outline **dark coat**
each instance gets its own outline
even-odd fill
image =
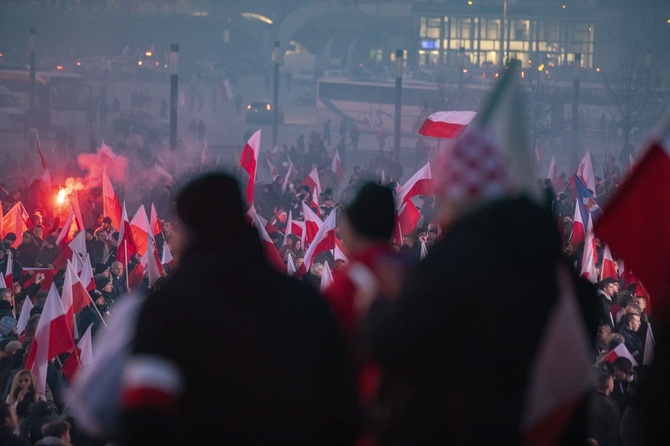
[[[364,329],[371,355],[381,364],[383,377],[380,392],[380,410],[388,416],[382,420],[381,444],[520,444],[521,419],[530,371],[550,310],[558,297],[556,268],[559,263],[572,272],[562,256],[560,238],[550,211],[533,204],[526,198],[509,198],[490,203],[459,218],[405,282],[401,295],[390,309],[380,302],[372,308]],[[573,444],[583,441],[583,427],[576,421]],[[573,280],[581,290],[581,281],[573,274]],[[582,411],[573,420],[584,420]],[[588,299],[595,303],[595,295],[589,294]]]
[[[143,444],[353,444],[357,429],[357,409],[354,372],[347,360],[345,345],[327,305],[313,289],[274,270],[264,257],[260,243],[253,229],[245,227],[241,234],[194,246],[184,253],[180,265],[159,290],[151,293],[140,314],[134,345],[136,355],[148,354],[161,357],[176,366],[183,380],[183,390],[173,417],[166,413],[135,407],[125,413],[122,443],[128,445]]]

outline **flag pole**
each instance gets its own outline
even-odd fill
[[[124,256],[125,266],[124,264],[126,279],[126,287],[127,291],[131,291],[129,289],[129,276],[128,267],[129,261],[128,263],[127,244],[127,240],[125,240],[125,236],[123,241],[124,247]]]
[[[104,326],[107,327],[107,325],[101,313],[95,304],[95,302],[91,296],[87,293],[89,295],[89,299],[93,305],[93,307],[97,313],[99,315]]]

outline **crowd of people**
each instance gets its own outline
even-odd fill
[[[331,168],[335,151],[314,131],[309,137],[267,153],[263,169],[253,203],[256,213],[268,221],[270,236],[282,261],[300,271],[308,244],[287,228],[288,218],[304,220],[303,203],[323,218],[337,212],[337,236],[345,246],[346,260],[329,250],[316,256],[305,272],[289,278],[270,267],[256,233],[245,220],[249,204],[242,201],[237,178],[226,174],[203,174],[209,166],[175,171],[171,182],[158,181],[141,200],[155,204],[163,229],[155,239],[159,250],[167,243],[177,262],[156,285],[141,284],[149,296],[140,313],[132,353],[124,370],[121,403],[122,422],[112,439],[123,444],[188,444],[199,438],[205,442],[300,444],[520,444],[528,376],[553,306],[560,299],[557,271],[567,264],[582,316],[579,323],[587,328],[594,379],[592,393],[584,396],[568,418],[557,444],[649,445],[641,418],[643,402],[638,389],[647,374],[651,327],[648,300],[641,287],[621,276],[603,279],[595,286],[578,277],[583,245],[570,242],[575,199],[568,180],[556,191],[553,181],[539,181],[546,198],[539,204],[520,195],[451,197],[437,167],[434,196],[421,196],[420,219],[414,231],[393,243],[397,205],[393,196],[405,173],[393,154],[379,150],[366,165],[355,168],[344,183]],[[48,293],[48,282],[62,289],[65,271],[53,265],[63,250],[56,242],[64,220],[43,182],[36,178],[29,187],[0,188],[4,214],[20,201],[29,213],[24,234],[4,233],[0,245],[0,272],[6,275],[8,262],[12,261],[12,288],[0,288],[0,388],[3,392],[1,441],[36,444],[105,444],[106,438],[91,438],[81,430],[62,393],[70,384],[62,372],[67,353],[49,364],[45,393],[38,393],[33,373],[24,367]],[[89,305],[77,314],[77,333],[98,332],[128,292],[128,277],[139,260],[118,261],[119,232],[104,215],[100,188],[81,192],[86,247],[95,274]],[[600,197],[612,192],[620,180],[608,174],[596,183]],[[322,192],[316,197],[304,180],[316,168]],[[32,308],[24,329],[17,331],[17,317],[29,300]],[[325,267],[332,272],[332,284],[323,288]],[[431,158],[423,144],[420,156]]]

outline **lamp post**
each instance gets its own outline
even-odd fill
[[[29,49],[29,61],[30,65],[29,74],[29,106],[28,129],[30,130],[36,126],[35,111],[35,89],[36,67],[36,30],[32,27],[29,31],[29,39],[28,43]]]
[[[396,58],[395,63],[395,94],[394,133],[394,149],[398,162],[400,159],[401,122],[401,102],[402,84],[404,61],[403,50],[396,50],[395,57]]]
[[[170,149],[175,151],[177,143],[177,116],[178,94],[178,80],[179,44],[172,44],[169,56],[171,80],[170,101]]]
[[[273,125],[272,142],[273,147],[277,146],[278,134],[278,121],[279,113],[278,115],[279,103],[279,66],[282,60],[280,49],[280,45],[279,41],[275,41],[272,55],[273,67],[273,82],[272,121]]]
[[[575,53],[574,58],[573,89],[572,112],[572,123],[571,127],[572,137],[571,162],[571,168],[576,168],[578,161],[578,126],[579,104],[580,75],[581,57],[581,53]]]

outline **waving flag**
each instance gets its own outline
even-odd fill
[[[265,228],[260,216],[255,214],[258,224],[255,225],[259,233],[266,257],[271,265],[280,272],[286,273],[286,266],[282,260],[278,251]]]
[[[43,311],[39,320],[34,339],[31,345],[26,362],[25,367],[31,371],[35,377],[38,390],[41,395],[45,393],[47,369],[48,362],[60,354],[75,348],[74,340],[66,320],[66,316],[56,286],[52,283]]]
[[[162,224],[159,218],[158,218],[156,209],[154,204],[152,201],[150,211],[150,224],[152,235],[155,237],[162,233]]]
[[[29,299],[24,299],[20,315],[18,319],[17,326],[17,333],[20,335],[25,329],[27,325],[28,320],[30,317],[30,312],[33,307],[31,300]],[[1,272],[0,276],[2,276]]]
[[[247,185],[245,197],[248,204],[252,204],[254,200],[254,187],[256,178],[260,147],[261,137],[261,131],[259,130],[253,134],[245,145],[240,158],[240,166],[248,173],[249,177]]]
[[[592,195],[596,197],[595,177],[593,169],[591,157],[590,150],[587,150],[586,154],[580,163],[577,169],[577,175],[582,181],[585,186],[593,192]]]
[[[3,217],[3,221],[0,227],[4,233],[0,234],[3,238],[7,233],[12,232],[18,236],[16,237],[20,240],[22,234],[28,230],[29,215],[21,202],[17,202]]]
[[[317,189],[316,190],[316,194],[317,196],[322,193],[320,181],[317,168],[315,165],[305,179],[303,179],[302,184],[308,186],[310,191]]]
[[[302,204],[303,210],[305,231],[304,232],[305,236],[304,237],[303,243],[311,243],[315,239],[316,235],[324,223],[322,221],[319,217],[307,204],[303,202]]]
[[[74,378],[75,378],[81,367],[85,367],[93,363],[92,334],[92,325],[89,326],[84,334],[80,339],[75,349],[63,364],[62,368],[62,372],[66,379],[71,383]]]
[[[332,160],[331,165],[331,170],[336,176],[338,184],[341,184],[344,177],[344,169],[343,164],[340,157],[338,149],[335,149]]]
[[[103,212],[105,216],[110,217],[112,221],[111,225],[115,228],[119,228],[121,223],[122,213],[122,207],[110,180],[106,172],[106,168],[103,166],[102,182],[103,196]]]
[[[314,240],[310,245],[305,254],[303,263],[298,272],[299,275],[303,275],[312,264],[313,258],[317,255],[321,253],[334,248],[336,239],[335,232],[336,212],[331,212],[324,222],[316,235]]]
[[[603,259],[601,267],[601,276],[600,280],[607,278],[613,278],[618,280],[618,277],[613,258],[608,245],[606,244],[604,247],[603,255]]]
[[[395,198],[397,208],[401,207],[402,203],[407,201],[417,195],[433,195],[433,188],[434,184],[429,163],[426,163],[423,167],[416,172],[396,193]]]
[[[149,237],[154,238],[151,236],[152,230],[145,210],[144,205],[140,205],[136,213],[130,223],[130,227],[136,250],[139,255],[144,255],[147,249]]]
[[[591,215],[588,213],[588,217],[581,266],[581,270],[580,275],[593,283],[597,282],[597,277],[595,268],[596,260],[596,246],[593,231],[593,224]]]
[[[90,261],[90,257],[87,253],[83,262],[83,267],[79,277],[81,283],[87,291],[91,291],[95,290],[94,272]]]
[[[167,242],[163,244],[161,259],[161,264],[165,265],[167,264],[170,268],[174,268],[176,267],[176,263],[171,253]]]
[[[439,138],[455,138],[461,134],[476,115],[476,112],[470,111],[439,111],[430,115],[424,122],[417,133],[427,136]]]
[[[127,272],[129,260],[137,253],[137,248],[133,236],[127,213],[126,207],[124,201],[122,212],[122,222],[119,228],[119,236],[116,256],[116,260],[124,264],[124,268]]]
[[[329,262],[323,262],[323,269],[320,284],[320,292],[322,293],[333,283],[333,279],[332,272],[328,263]]]
[[[604,359],[606,362],[613,363],[619,357],[624,357],[630,360],[635,368],[638,364],[628,349],[623,342],[622,342],[605,356]]]
[[[72,259],[76,255],[80,256],[80,259],[85,257],[87,255],[85,235],[85,231],[80,231],[63,249],[56,259],[53,262],[53,266],[60,269],[65,269],[67,261]]]

